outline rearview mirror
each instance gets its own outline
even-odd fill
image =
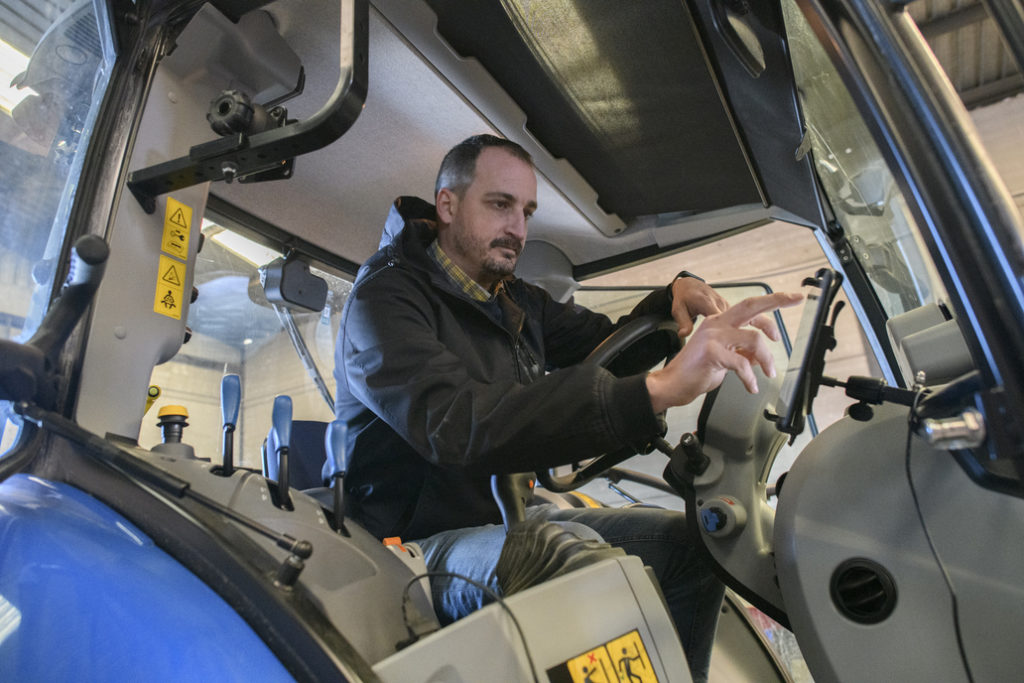
[[[272,303],[298,307],[318,312],[324,308],[328,289],[326,281],[310,272],[308,264],[296,257],[288,257],[275,259],[260,269],[260,281],[268,301]]]

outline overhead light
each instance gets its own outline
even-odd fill
[[[203,229],[213,241],[257,267],[264,265],[280,257],[281,253],[228,230],[224,229],[214,234],[206,229],[215,225],[204,220]]]
[[[9,86],[12,80],[27,69],[29,61],[29,57],[23,54],[0,38],[0,107],[9,115],[15,106],[28,96],[36,93],[30,88],[17,89]]]

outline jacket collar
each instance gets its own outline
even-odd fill
[[[382,249],[394,243],[407,224],[414,221],[420,221],[430,224],[431,230],[436,234],[437,217],[435,206],[419,198],[410,196],[397,197],[389,211],[378,249]]]

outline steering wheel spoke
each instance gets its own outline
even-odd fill
[[[602,455],[590,461],[566,475],[558,475],[554,469],[537,474],[538,482],[546,489],[561,493],[573,490],[591,481],[610,469],[639,453],[645,454],[658,450],[670,456],[674,448],[664,438],[662,434],[641,445],[627,446]],[[670,316],[652,314],[637,318],[609,335],[588,357],[584,362],[591,363],[607,368],[633,345],[657,333],[669,334],[675,339],[678,327]],[[664,415],[659,415],[659,421],[665,424]]]
[[[590,461],[567,475],[557,475],[554,469],[537,473],[537,480],[544,488],[557,493],[564,493],[575,489],[588,483],[609,469],[636,455],[635,449],[627,446],[616,451],[602,455]]]

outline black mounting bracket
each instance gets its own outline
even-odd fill
[[[362,111],[368,87],[368,0],[341,0],[340,75],[338,85],[327,103],[309,119],[297,121],[252,135],[238,133],[193,146],[185,156],[132,172],[129,176],[128,187],[147,213],[155,212],[156,196],[209,181],[246,179],[256,174],[264,174],[261,179],[290,177],[293,160],[297,156],[318,150],[335,141],[348,130]]]

